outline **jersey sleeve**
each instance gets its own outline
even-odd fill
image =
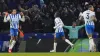
[[[65,29],[70,29],[72,27],[70,26],[64,26]]]
[[[92,16],[95,16],[95,12],[94,13],[93,11]]]
[[[83,14],[84,13],[80,12],[79,16],[83,16]]]
[[[85,25],[78,26],[77,25],[78,29],[80,29],[86,25],[84,24]]]
[[[6,16],[4,16],[4,22],[6,22],[10,20],[10,15]]]
[[[23,22],[25,21],[25,17],[23,15],[22,18],[20,14],[18,14],[19,20]]]
[[[91,19],[95,21],[97,21],[95,14],[95,12],[92,12],[91,15]]]
[[[21,20],[21,16],[22,15],[18,14],[18,18]]]
[[[58,27],[59,20],[57,19],[55,19],[55,24],[54,29]]]

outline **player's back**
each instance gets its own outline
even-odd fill
[[[64,24],[63,24],[62,20],[58,17],[56,18],[55,19],[55,24],[56,28],[55,32],[64,32],[63,27]]]
[[[96,13],[90,10],[87,10],[83,12],[83,17],[85,21],[85,25],[94,25],[94,23],[92,19],[92,16],[96,15],[94,14]]]

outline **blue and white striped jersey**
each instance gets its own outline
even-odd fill
[[[63,27],[64,25],[62,21],[58,16],[56,19],[55,17],[55,27],[54,28],[56,33],[60,32],[64,32]]]
[[[94,12],[90,10],[85,10],[87,11],[84,11],[82,15],[85,21],[85,25],[94,25],[94,21],[92,20],[92,16],[95,16],[95,12]]]
[[[20,14],[10,14],[6,17],[5,15],[4,22],[10,21],[10,28],[18,29],[19,25],[19,20],[24,21],[26,20],[24,18],[22,19]]]

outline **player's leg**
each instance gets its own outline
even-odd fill
[[[56,52],[57,42],[56,34],[57,36],[59,35],[55,33],[54,35],[54,39],[53,50],[49,51],[52,52]]]
[[[94,41],[95,40],[93,40],[92,41],[92,47],[93,45],[92,49],[93,47],[93,52],[96,52],[96,45]],[[94,29],[94,26],[91,26],[92,38],[93,39]]]
[[[12,36],[11,36],[11,42],[9,46],[9,51],[11,54],[12,50],[16,42],[16,39],[18,34],[18,30],[17,29],[13,29],[11,31]],[[13,36],[13,37],[12,37]]]
[[[88,34],[89,40],[89,51],[91,52],[96,51],[95,44],[91,34]]]
[[[90,26],[86,26],[85,29],[86,29],[86,33],[89,39],[89,51],[93,51],[94,45],[95,45],[94,42],[92,35],[93,33],[93,28]]]
[[[73,45],[69,40],[65,38],[65,36],[64,32],[61,33],[62,39],[63,40],[70,45],[71,45],[72,48],[73,46]]]
[[[89,51],[93,51],[93,48],[94,42],[91,34],[87,34],[87,35],[89,39]]]
[[[12,43],[14,39],[14,29],[12,27],[10,30],[10,35],[11,37],[9,45],[9,50],[7,51],[11,53],[12,51],[12,46],[11,48],[12,44]]]

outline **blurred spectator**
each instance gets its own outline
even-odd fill
[[[44,0],[40,0],[40,4],[41,8],[42,8],[44,4]]]
[[[24,7],[24,0],[20,0],[20,5],[23,9]]]
[[[3,17],[0,11],[0,24],[1,28],[0,26],[0,33],[3,28]]]
[[[0,12],[2,13],[8,9],[7,5],[5,4],[4,0],[0,0]]]

